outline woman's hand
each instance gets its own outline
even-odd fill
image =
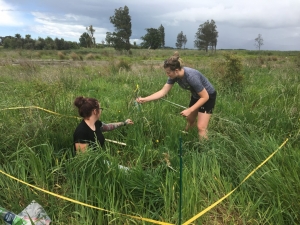
[[[137,99],[136,97],[136,102],[141,103],[145,103],[146,102],[146,98],[138,97]]]
[[[126,119],[125,122],[126,125],[129,124],[131,125],[135,123],[130,119]]]
[[[189,109],[191,108],[189,108],[184,110],[179,114],[185,117],[187,117],[193,112]]]

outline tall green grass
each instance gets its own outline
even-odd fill
[[[0,56],[27,59],[27,63],[17,65],[5,64],[1,67],[0,84],[3,97],[0,102],[0,169],[28,183],[61,195],[107,210],[101,211],[63,200],[26,186],[0,174],[0,205],[17,213],[21,211],[34,199],[44,207],[54,224],[151,224],[122,214],[138,216],[178,224],[179,206],[179,137],[183,139],[183,195],[182,220],[186,221],[231,191],[288,137],[288,143],[260,168],[230,196],[194,222],[194,224],[299,224],[300,218],[299,146],[299,69],[293,61],[284,57],[294,57],[294,53],[251,53],[243,51],[236,52],[243,60],[243,74],[245,78],[242,90],[238,92],[229,89],[225,90],[219,75],[223,68],[211,66],[223,60],[222,52],[206,55],[202,52],[187,50],[180,52],[186,64],[200,70],[209,78],[218,91],[217,104],[209,126],[209,140],[200,142],[195,129],[186,134],[181,133],[186,121],[179,115],[182,109],[161,100],[137,106],[133,102],[137,95],[145,96],[160,89],[167,80],[161,65],[164,59],[173,54],[171,50],[148,51],[144,50],[133,50],[131,55],[122,55],[108,49],[86,51],[78,50],[75,54],[86,55],[90,53],[101,56],[88,64],[44,65],[28,60],[28,52],[19,53],[1,50]],[[132,126],[126,126],[105,134],[106,138],[127,143],[123,146],[107,142],[105,148],[72,157],[72,134],[79,120],[70,116],[78,116],[73,104],[75,97],[80,95],[98,98],[104,108],[101,120],[105,122],[123,121],[129,117],[136,123]],[[189,93],[175,86],[165,99],[186,107],[190,98]],[[5,110],[4,108],[33,105],[41,107],[64,115],[58,116],[35,108],[27,109]],[[276,61],[263,61],[269,64],[264,67],[258,57],[277,57]],[[44,58],[57,57],[57,52],[42,52]],[[126,172],[119,169],[118,164],[131,168]]]

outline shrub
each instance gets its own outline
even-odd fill
[[[224,76],[226,69],[226,65],[225,61],[221,60],[223,61],[213,61],[210,66],[211,66],[211,70],[213,71],[214,77],[218,78]]]
[[[127,70],[125,71],[130,71],[131,70],[131,66],[129,62],[125,60],[121,59],[117,65],[117,66],[120,70],[120,68]]]
[[[242,87],[242,83],[244,79],[244,77],[241,73],[242,68],[242,64],[241,59],[236,55],[230,54],[226,54],[224,55],[226,60],[225,63],[225,72],[223,77],[222,78],[222,82],[224,87],[234,88],[235,89],[239,89]]]
[[[258,61],[260,65],[263,65],[265,61],[265,59],[264,58],[260,56],[259,58],[258,56]]]
[[[75,61],[80,59],[79,55],[74,52],[71,53],[71,58]]]
[[[122,70],[129,71],[131,70],[131,66],[129,62],[123,59],[122,59],[118,62],[113,61],[115,60],[110,60],[110,62],[107,69],[109,70],[107,72],[110,74],[117,74],[121,72]]]
[[[108,57],[110,56],[108,55],[110,55],[108,51],[104,50],[102,53],[103,56]]]
[[[64,60],[66,57],[64,53],[59,51],[57,54],[60,60]]]
[[[86,55],[86,59],[89,60],[94,60],[95,59],[95,55],[91,53],[90,53]]]
[[[37,58],[41,58],[42,54],[42,52],[38,51],[34,53],[34,56]]]

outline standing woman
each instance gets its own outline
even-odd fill
[[[100,103],[94,98],[87,98],[80,96],[75,99],[74,104],[78,109],[79,114],[83,119],[76,129],[73,135],[75,153],[85,152],[88,146],[92,147],[96,147],[97,145],[104,146],[105,140],[104,136],[103,136],[102,132],[109,131],[113,130],[121,126],[124,126],[128,124],[133,124],[132,120],[128,119],[123,122],[119,122],[106,124],[99,120],[103,110],[104,109],[100,107]]]
[[[204,75],[197,70],[192,68],[187,67],[183,67],[182,61],[179,55],[176,51],[173,56],[168,59],[164,61],[164,69],[168,78],[167,83],[163,86],[161,90],[153,94],[146,97],[140,97],[136,99],[137,102],[142,103],[159,99],[165,96],[171,89],[176,82],[184,89],[190,90],[191,94],[191,99],[188,108],[179,113],[187,119],[187,124],[185,128],[186,132],[190,128],[196,124],[196,118],[198,118],[197,125],[199,137],[200,139],[207,138],[207,129],[211,115],[212,115],[215,104],[217,94],[213,86]]]

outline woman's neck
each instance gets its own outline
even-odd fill
[[[178,72],[178,78],[183,78],[184,76],[184,70],[182,67]]]
[[[85,118],[84,120],[87,125],[88,125],[94,132],[96,128],[95,127],[95,123],[97,120],[92,117],[88,118]]]

